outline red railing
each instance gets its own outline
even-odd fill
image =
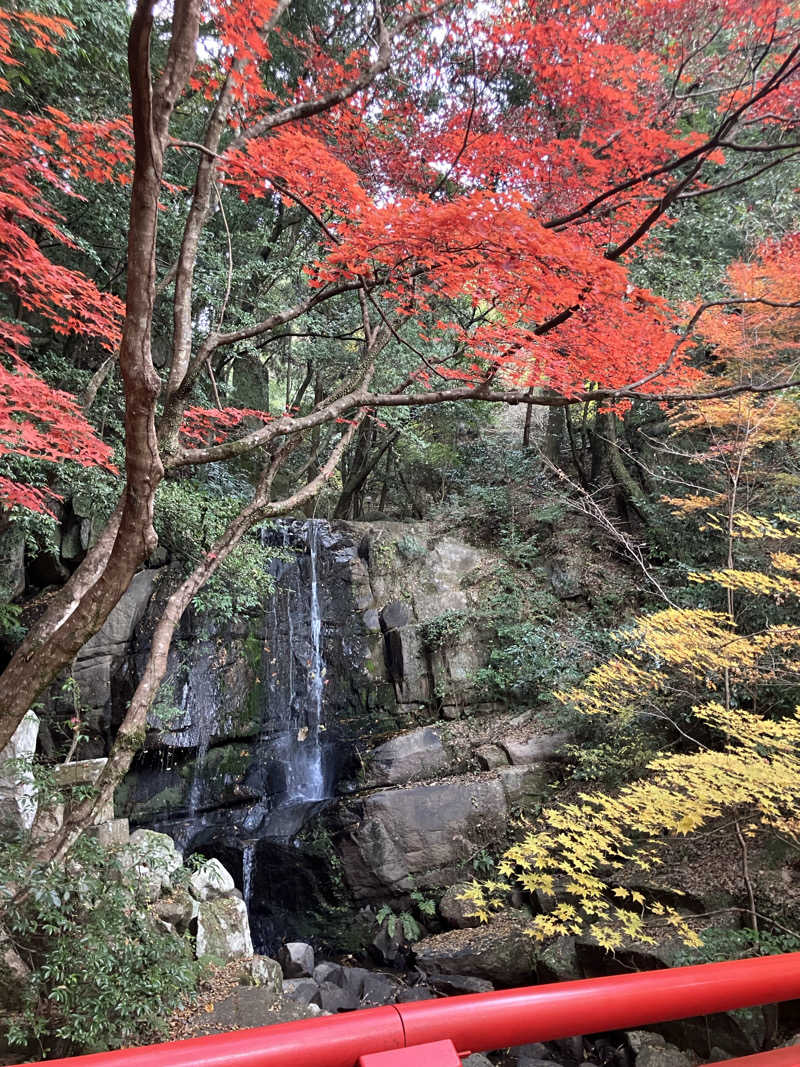
[[[375,1063],[371,1054],[414,1048],[421,1054],[401,1058],[403,1063],[435,1063],[423,1055],[423,1048],[436,1042],[451,1042],[458,1055],[583,1034],[633,1028],[688,1017],[800,998],[800,952],[779,956],[645,972],[389,1006],[206,1037],[49,1062],[51,1067],[357,1067],[362,1056]],[[749,1067],[800,1067],[799,1046],[731,1061]]]

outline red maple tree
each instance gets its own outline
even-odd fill
[[[800,123],[800,18],[795,8],[761,0],[636,0],[630,3],[518,0],[477,6],[460,2],[351,0],[336,7],[335,27],[298,35],[283,29],[290,0],[174,0],[163,67],[150,70],[154,0],[137,0],[129,45],[133,158],[126,304],[118,350],[125,397],[126,483],[109,525],[0,677],[0,747],[33,700],[108,615],[155,542],[152,501],[165,471],[261,450],[266,459],[251,501],[169,603],[153,640],[153,652],[107,769],[100,797],[123,772],[163,672],[172,632],[186,605],[252,523],[294,508],[320,489],[367,410],[468,399],[510,403],[568,404],[588,398],[618,404],[641,395],[663,397],[691,389],[696,374],[687,356],[690,338],[664,300],[632,283],[625,263],[629,251],[657,253],[658,229],[681,199],[731,187],[792,157]],[[361,349],[356,371],[301,410],[267,419],[256,412],[198,412],[196,389],[215,357],[246,341],[266,341],[334,301],[354,309]],[[237,313],[229,283],[215,313],[197,316],[199,244],[217,210],[236,196],[299,210],[317,229],[303,268],[305,283],[283,307]],[[42,191],[66,179],[55,161],[62,158],[100,180],[126,178],[126,125],[117,118],[88,128],[52,111],[35,119],[5,113],[0,138],[8,139],[13,182],[31,184],[30,204],[47,233],[60,233]],[[117,345],[117,305],[78,275],[61,270],[24,244],[37,267],[2,277],[27,311],[45,316],[56,329],[81,330]],[[271,500],[273,481],[298,437],[338,423],[344,428],[314,478],[284,500]],[[163,380],[152,363],[151,336],[156,293],[167,288],[172,304],[171,354]],[[184,218],[180,251],[165,280],[157,274],[158,220],[161,203]],[[0,203],[0,240],[9,249],[28,238],[23,207],[11,200]],[[206,112],[195,140],[174,137],[175,110],[183,100]],[[164,159],[172,151],[194,161],[191,187],[169,188]],[[274,76],[270,54],[279,47],[296,57],[294,76]],[[48,48],[61,26],[27,17],[29,30]],[[13,350],[23,339],[17,323],[7,326],[12,375],[24,373]],[[397,352],[413,353],[416,368],[398,367]],[[40,415],[19,409],[16,426]]]

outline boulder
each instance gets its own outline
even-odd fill
[[[448,756],[442,745],[440,734],[431,727],[423,727],[395,737],[373,750],[368,759],[367,786],[404,784],[415,779],[433,776],[448,765]]]
[[[151,902],[156,900],[163,891],[168,891],[172,888],[171,875],[182,866],[182,856],[177,850],[172,839],[167,835],[140,828],[130,835],[129,843],[119,851],[119,864],[126,877],[134,884],[143,898]]]
[[[462,1067],[494,1067],[491,1060],[486,1056],[480,1053],[473,1053],[462,1060]]]
[[[416,884],[439,884],[453,877],[456,868],[489,843],[497,840],[505,832],[508,810],[502,784],[496,780],[452,779],[444,782],[381,791],[368,796],[363,803],[363,818],[352,836],[355,855],[343,856],[346,874],[357,897],[376,897],[381,890],[411,891]]]
[[[283,978],[281,966],[276,960],[260,955],[255,955],[250,959],[245,959],[243,963],[241,984],[252,986],[264,987],[279,996],[283,990]]]
[[[164,922],[175,928],[180,935],[188,929],[191,922],[198,914],[198,903],[185,888],[179,887],[172,890],[168,895],[160,897],[154,904],[153,909],[156,915]]]
[[[253,949],[246,907],[243,901],[235,896],[229,896],[199,903],[197,921],[196,954],[198,958],[206,956],[225,961],[253,956]]]
[[[578,962],[576,940],[573,936],[563,936],[557,938],[545,947],[536,949],[536,969],[539,982],[569,981],[579,979],[585,976]]]
[[[402,989],[396,994],[396,1003],[410,1003],[435,999],[435,995],[429,987],[421,985],[413,987]]]
[[[517,766],[524,766],[545,761],[556,759],[563,755],[564,749],[570,740],[570,734],[563,732],[549,734],[536,734],[524,740],[509,739],[503,740],[501,744],[506,753],[511,764]]]
[[[282,968],[284,976],[288,979],[303,978],[311,978],[315,969],[314,952],[311,946],[302,942],[291,942],[281,946],[278,955],[278,960]]]
[[[692,1067],[693,1061],[676,1047],[671,1045],[666,1045],[662,1047],[646,1046],[636,1056],[636,1067]]]
[[[333,1014],[345,1011],[351,1011],[359,1008],[359,999],[341,986],[329,981],[324,981],[319,984],[320,1002],[323,1011]]]
[[[475,903],[461,897],[469,890],[469,882],[457,883],[446,890],[439,903],[439,911],[442,918],[452,927],[460,929],[479,927],[480,919],[475,913]]]
[[[495,744],[484,744],[476,748],[474,754],[477,761],[480,767],[485,770],[491,770],[507,766],[509,761],[505,751],[499,746]]]
[[[343,987],[355,994],[360,999],[363,989],[365,979],[371,972],[364,968],[342,966]]]
[[[328,981],[343,987],[345,986],[345,977],[344,973],[345,969],[342,965],[323,961],[315,966],[313,972],[313,978],[320,985],[324,982]],[[357,994],[360,995],[360,989]]]
[[[231,894],[235,888],[234,879],[218,859],[213,858],[204,862],[191,876],[189,884],[190,891],[197,900],[206,901]]]
[[[495,988],[490,981],[472,976],[462,975],[434,974],[429,976],[428,980],[431,987],[438,992],[448,996],[470,993],[479,993],[492,992]]]
[[[553,763],[540,763],[527,766],[514,766],[499,768],[497,772],[505,793],[509,808],[527,808],[541,803],[553,781]]]
[[[546,1045],[540,1042],[534,1042],[510,1048],[507,1053],[508,1067],[538,1067],[546,1063],[552,1066],[553,1062],[550,1051]]]
[[[635,1030],[633,1031],[628,1031],[626,1035],[628,1043],[632,1052],[636,1057],[644,1048],[651,1047],[663,1048],[667,1045],[665,1039],[661,1034],[648,1031]]]
[[[37,792],[32,771],[32,759],[35,752],[39,728],[39,718],[30,710],[20,722],[8,743],[0,753],[0,832],[26,832],[31,829],[37,812]]]
[[[393,965],[404,959],[407,954],[406,949],[406,941],[403,931],[402,925],[399,921],[394,924],[394,930],[390,932],[388,923],[384,923],[370,942],[369,951],[372,957],[380,964]]]
[[[369,971],[363,982],[361,1000],[363,1006],[378,1006],[395,1003],[399,986],[398,982],[384,974]]]
[[[315,1004],[321,1009],[322,1005],[321,987],[311,978],[295,978],[283,981],[283,993],[285,997],[303,1006]]]
[[[414,948],[417,965],[427,974],[455,974],[479,977],[502,986],[529,984],[535,980],[533,942],[526,932],[527,922],[520,917],[502,914],[473,930],[455,930],[429,937],[415,944]]]

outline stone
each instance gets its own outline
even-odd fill
[[[278,955],[278,960],[282,968],[284,976],[288,979],[312,977],[315,965],[314,952],[311,946],[302,942],[291,942],[281,946]]]
[[[637,1056],[645,1047],[656,1047],[663,1048],[666,1044],[664,1037],[660,1034],[652,1032],[636,1030],[626,1032],[627,1040],[632,1052]]]
[[[513,766],[500,768],[497,773],[505,792],[507,804],[511,808],[524,808],[541,803],[553,781],[553,763],[541,763],[527,766]]]
[[[412,607],[406,602],[398,600],[394,600],[386,604],[380,612],[380,619],[381,625],[384,630],[396,629],[407,625],[412,618]]]
[[[426,884],[438,884],[452,877],[455,868],[467,861],[484,846],[501,838],[505,832],[508,810],[502,785],[498,780],[451,779],[444,782],[381,791],[368,796],[363,803],[363,819],[351,838],[356,854],[343,855],[345,871],[356,896],[376,897],[382,889],[411,892],[424,874]]]
[[[315,966],[313,972],[313,978],[320,985],[324,982],[328,981],[343,987],[345,986],[344,966],[338,964],[323,961]]]
[[[541,1064],[547,1063],[552,1065],[552,1057],[547,1046],[539,1041],[518,1046],[512,1047],[508,1050],[507,1057],[509,1061],[508,1067],[537,1067]]]
[[[479,927],[480,919],[475,913],[475,903],[461,897],[469,890],[469,883],[457,883],[446,890],[439,903],[439,911],[441,916],[449,926],[460,929]]]
[[[123,662],[135,629],[144,616],[157,579],[162,572],[158,570],[148,569],[135,574],[127,590],[109,615],[100,631],[87,641],[76,657],[72,673],[81,695],[81,704],[91,710],[102,710],[111,702],[113,676]]]
[[[199,902],[197,921],[196,953],[197,958],[208,957],[224,961],[253,956],[253,949],[246,907],[242,900],[233,896]]]
[[[563,756],[565,746],[570,742],[570,734],[565,731],[552,734],[540,734],[532,736],[523,741],[511,739],[507,739],[501,742],[502,747],[505,751],[512,765],[522,766],[559,758]]]
[[[539,982],[568,981],[580,979],[584,976],[578,961],[576,938],[569,936],[563,936],[557,938],[546,947],[538,949],[536,955],[536,966],[537,974]]]
[[[416,943],[414,947],[417,966],[427,974],[458,974],[478,977],[503,986],[531,984],[535,980],[533,942],[526,932],[527,923],[520,917],[502,914],[473,930],[456,930],[428,937]]]
[[[231,894],[235,888],[234,879],[218,859],[213,858],[204,862],[190,877],[189,886],[190,891],[197,900],[206,901]]]
[[[241,983],[245,985],[264,987],[278,995],[283,992],[283,980],[282,969],[277,961],[266,956],[254,955],[251,959],[247,959],[243,962]]]
[[[283,994],[289,999],[305,1006],[313,1003],[322,1009],[322,999],[320,986],[309,977],[291,979],[283,981]]]
[[[416,986],[411,988],[401,989],[396,996],[396,1003],[410,1003],[435,999],[435,995],[429,987],[425,986]]]
[[[484,744],[476,748],[474,755],[480,767],[485,770],[491,770],[507,766],[509,761],[507,755],[501,747],[495,744]]]
[[[182,856],[177,850],[172,839],[167,835],[144,829],[138,829],[131,835],[128,843],[119,851],[119,864],[128,879],[138,886],[139,891],[145,899],[152,902],[157,899],[161,892],[171,890],[171,875],[182,866]]]
[[[319,984],[321,1008],[327,1013],[334,1014],[345,1011],[351,1011],[359,1008],[359,999],[341,986],[333,982],[325,981]]]
[[[431,727],[422,727],[391,739],[373,750],[367,758],[368,769],[366,779],[367,786],[404,784],[418,778],[433,777],[448,765],[448,756],[443,746],[439,733]]]
[[[462,1067],[494,1067],[491,1060],[486,1056],[480,1053],[473,1053],[462,1060]]]
[[[692,1067],[692,1062],[689,1057],[674,1046],[668,1045],[661,1047],[647,1045],[636,1056],[636,1067]]]
[[[482,993],[494,991],[494,985],[488,980],[471,976],[459,975],[435,974],[429,976],[428,980],[431,987],[438,992],[449,996],[470,993]]]
[[[371,972],[364,968],[342,966],[343,987],[347,989],[360,999],[363,990],[364,980]]]
[[[405,947],[406,943],[402,923],[398,921],[394,924],[394,929],[390,933],[388,923],[384,923],[373,938],[369,946],[369,952],[378,963],[390,965],[395,964],[402,960],[406,954]]]
[[[198,903],[183,886],[172,890],[169,895],[161,897],[154,904],[153,909],[156,915],[164,922],[175,928],[179,934],[183,934],[189,927],[193,919],[198,915],[199,907]]]
[[[398,702],[405,704],[421,703],[426,705],[434,698],[434,687],[423,642],[418,625],[409,625],[388,631],[384,635],[384,646],[386,663],[389,675],[394,683]]]
[[[361,1000],[363,1006],[378,1006],[395,1003],[399,986],[397,982],[386,975],[374,972],[369,972],[363,981]]]
[[[40,721],[34,712],[28,711],[19,723],[10,740],[0,754],[0,832],[27,832],[32,828],[37,811],[37,791],[32,771],[32,760],[35,753]]]

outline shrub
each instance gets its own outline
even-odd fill
[[[38,1049],[41,1057],[101,1051],[159,1037],[165,1032],[167,1020],[196,986],[199,973],[189,942],[168,931],[141,903],[114,856],[84,834],[64,866],[32,866],[28,858],[29,842],[22,840],[4,844],[0,852],[0,902],[9,900],[20,885],[27,887],[20,903],[3,909],[5,929],[31,973],[26,987],[14,990],[16,1002],[3,1019],[3,1035],[11,1046],[26,1046],[28,1056]],[[11,996],[3,994],[4,1004],[11,1004]]]

